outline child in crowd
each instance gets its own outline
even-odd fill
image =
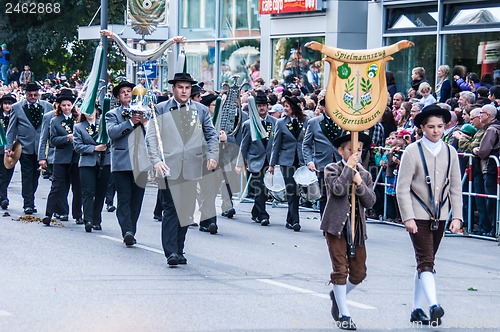
[[[387,166],[386,179],[387,187],[386,194],[388,195],[387,206],[387,216],[389,221],[399,223],[401,222],[396,197],[396,186],[400,162],[404,150],[409,143],[411,143],[411,134],[405,130],[401,130],[396,133],[393,146],[387,155]]]
[[[374,205],[376,198],[372,186],[372,180],[369,172],[364,169],[360,163],[363,146],[370,146],[371,140],[368,135],[359,132],[359,146],[356,150],[351,147],[351,134],[340,137],[333,141],[333,145],[337,148],[339,153],[343,158],[340,162],[328,164],[325,169],[325,183],[327,190],[327,202],[323,216],[321,227],[325,235],[332,264],[333,270],[330,276],[330,280],[333,285],[333,289],[330,293],[332,304],[331,313],[339,328],[347,330],[355,330],[356,326],[352,320],[347,305],[346,296],[353,288],[364,280],[366,276],[366,248],[364,244],[366,238],[366,228],[365,209],[369,209]],[[355,236],[353,242],[351,236],[351,210],[350,206],[352,185],[354,183],[356,207],[354,229]]]
[[[430,105],[437,102],[436,101],[436,100],[432,94],[432,88],[429,83],[425,82],[422,82],[419,87],[418,92],[422,97],[419,101],[424,104],[424,107]]]

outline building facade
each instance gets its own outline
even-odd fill
[[[476,73],[484,85],[499,84],[500,78],[500,2],[488,0],[378,0],[368,2],[368,32],[367,44],[368,48],[373,48],[391,44],[403,39],[411,40],[415,43],[414,47],[394,55],[394,60],[388,63],[387,68],[395,74],[397,90],[401,92],[407,92],[411,82],[411,70],[415,67],[424,67],[426,71],[426,78],[433,87],[436,82],[436,69],[441,65],[447,65],[452,69],[448,79],[453,80],[454,74],[458,73],[456,66],[465,66],[467,73]]]

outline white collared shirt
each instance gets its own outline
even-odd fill
[[[422,139],[421,140],[423,145],[435,156],[437,156],[439,153],[442,147],[445,143],[441,140],[436,141],[438,142],[433,142],[431,141],[424,135]]]

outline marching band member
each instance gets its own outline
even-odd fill
[[[38,160],[37,155],[41,130],[41,125],[44,114],[53,110],[53,106],[49,103],[40,99],[40,87],[35,83],[26,83],[26,98],[14,104],[12,108],[7,134],[8,143],[5,149],[5,153],[8,157],[12,152],[12,146],[15,139],[22,144],[22,153],[20,159],[21,169],[23,205],[24,213],[29,215],[36,212],[35,203],[35,195],[38,185],[39,172],[37,171],[38,167]]]
[[[308,119],[304,113],[300,105],[300,100],[294,96],[293,97],[285,96],[284,106],[285,117],[277,121],[276,127],[274,133],[274,140],[272,146],[272,151],[269,172],[273,174],[275,165],[280,165],[281,167],[286,187],[286,195],[288,203],[288,212],[285,227],[296,231],[300,231],[299,208],[299,195],[297,185],[293,177],[296,169],[300,166],[304,164],[302,145],[308,123]]]
[[[422,324],[436,326],[440,325],[444,311],[437,300],[434,276],[434,260],[444,233],[446,220],[451,210],[451,220],[449,228],[452,233],[457,233],[461,227],[462,220],[462,189],[459,162],[456,150],[442,141],[445,125],[451,118],[451,113],[435,105],[428,105],[414,119],[415,126],[422,129],[424,134],[423,138],[407,147],[402,157],[396,190],[401,217],[412,241],[417,265],[414,278],[414,301],[410,321]],[[428,305],[430,318],[423,310],[426,301]]]
[[[8,192],[8,188],[12,178],[14,171],[14,167],[10,169],[6,168],[3,161],[5,152],[4,151],[4,146],[0,146],[0,205],[3,210],[7,209],[9,205]],[[7,94],[0,97],[0,125],[3,127],[4,133],[6,132],[9,124],[10,115],[13,103],[16,103],[16,99],[11,95]]]
[[[78,118],[79,114],[73,104],[75,97],[70,89],[62,89],[56,100],[56,111],[50,125],[50,139],[51,145],[55,147],[53,171],[53,178],[50,192],[47,201],[45,216],[42,221],[46,226],[50,225],[51,218],[53,214],[59,208],[63,208],[59,202],[66,201],[70,183],[73,195],[71,212],[77,224],[83,224],[82,213],[81,186],[78,165],[78,155],[73,148],[73,133],[74,125]],[[67,220],[68,210],[64,210],[61,218]]]
[[[269,225],[270,216],[266,210],[267,192],[264,182],[264,176],[270,164],[271,152],[274,137],[273,132],[274,132],[277,120],[268,114],[268,100],[264,93],[258,93],[255,99],[259,116],[259,120],[264,128],[267,132],[267,137],[260,139],[252,140],[251,133],[251,120],[244,121],[242,129],[242,140],[239,154],[236,165],[236,171],[239,175],[245,165],[251,174],[249,186],[250,190],[255,193],[254,204],[251,212],[252,220],[264,226]]]
[[[187,263],[184,253],[184,243],[188,227],[193,221],[196,199],[196,190],[198,181],[202,176],[203,154],[206,154],[206,167],[210,172],[217,167],[218,147],[218,136],[211,122],[207,107],[190,99],[191,91],[191,85],[196,83],[189,74],[184,72],[175,74],[173,79],[168,81],[172,86],[173,98],[167,101],[159,103],[156,107],[156,117],[149,123],[147,131],[147,142],[149,159],[159,177],[159,184],[162,188],[161,197],[163,201],[162,238],[162,245],[169,267]]]
[[[333,145],[333,141],[342,134],[342,130],[324,111],[324,98],[320,102],[323,107],[322,114],[309,120],[308,125],[303,143],[303,150],[304,160],[310,171],[317,172],[318,181],[320,186],[321,193],[320,204],[320,216],[322,218],[327,199],[326,190],[324,183],[324,169],[326,165],[335,162],[340,161],[341,157]]]
[[[132,90],[136,85],[127,81],[123,81],[113,88],[113,96],[118,99],[120,106],[113,109],[106,113],[106,123],[111,149],[111,170],[117,195],[117,206],[116,215],[121,228],[124,243],[128,246],[133,246],[136,242],[135,236],[137,228],[137,223],[141,210],[147,178],[147,172],[142,171],[137,163],[141,160],[138,155],[143,146],[138,146],[138,144],[144,136],[144,130],[147,120],[142,113],[131,114],[130,109],[130,105],[132,98]],[[130,147],[129,143],[130,139],[134,141],[133,145]]]
[[[99,128],[100,124],[96,109],[92,114],[81,113],[82,120],[75,127],[73,144],[75,150],[80,156],[78,165],[80,169],[80,175],[82,186],[83,213],[86,232],[92,232],[92,229],[97,230],[102,230],[101,224],[102,220],[101,214],[104,204],[105,194],[109,180],[110,172],[110,153],[106,144],[101,144],[97,143],[99,132],[103,128]]]

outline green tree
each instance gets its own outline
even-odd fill
[[[85,76],[90,70],[97,41],[78,41],[78,26],[85,26],[89,24],[99,8],[99,1],[71,0],[58,0],[60,7],[59,13],[51,13],[33,14],[16,12],[14,7],[13,13],[6,13],[3,9],[0,13],[0,42],[7,43],[9,50],[12,54],[12,64],[21,70],[25,64],[29,64],[37,80],[44,79],[48,71],[65,73],[68,77],[78,69]],[[108,24],[124,24],[124,13],[126,9],[126,1],[120,0],[108,0]],[[109,56],[109,69],[122,69],[124,57],[117,48],[109,47],[110,52],[116,53]],[[96,25],[100,24],[100,16],[98,13],[92,24]],[[47,1],[36,0],[30,1],[37,4],[47,4]]]

